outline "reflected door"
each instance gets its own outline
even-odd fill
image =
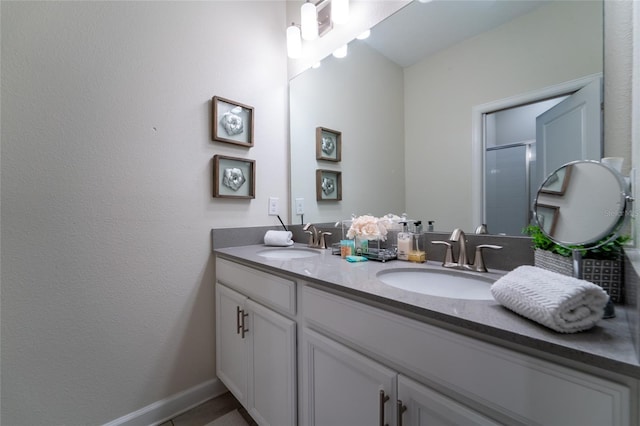
[[[503,233],[509,235],[520,235],[524,226],[529,222],[529,205],[530,197],[528,189],[528,174],[529,170],[528,161],[531,148],[529,144],[523,144],[492,149],[488,149],[485,155],[486,181],[485,201],[486,205],[486,224],[491,233]]]
[[[566,163],[577,160],[599,160],[602,156],[602,115],[601,108],[602,78],[595,80],[572,95],[554,107],[537,117],[536,122],[536,171],[533,177],[532,182],[536,190],[548,175]]]

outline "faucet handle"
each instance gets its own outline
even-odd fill
[[[502,246],[486,244],[482,244],[477,246],[475,251],[474,262],[472,266],[472,270],[478,272],[488,272],[488,271],[485,265],[482,253],[482,249],[484,248],[497,250],[503,248]]]
[[[332,235],[332,233],[330,232],[321,231],[319,234],[319,242],[318,244],[321,249],[327,249],[326,238],[324,238],[328,235]]]
[[[446,251],[444,260],[442,265],[445,266],[451,265],[455,264],[455,262],[453,254],[452,245],[450,242],[444,241],[433,241],[430,243],[440,245],[445,245],[446,247]]]
[[[478,226],[475,231],[475,234],[487,234],[488,232],[487,226],[486,224],[482,224]]]

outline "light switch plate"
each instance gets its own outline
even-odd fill
[[[279,215],[279,198],[275,197],[270,197],[269,200],[268,211],[268,215],[275,216]]]

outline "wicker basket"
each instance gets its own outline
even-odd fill
[[[583,259],[582,263],[583,279],[591,282],[601,287],[607,292],[613,303],[623,303],[623,259],[613,260]],[[565,257],[549,251],[536,249],[534,252],[534,262],[535,266],[569,276],[573,276],[573,266],[571,257]]]

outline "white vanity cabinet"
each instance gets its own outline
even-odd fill
[[[292,426],[297,424],[296,400],[296,322],[270,308],[295,311],[295,282],[223,260],[218,258],[216,265],[216,374],[260,425]]]
[[[417,382],[345,346],[306,328],[303,332],[304,352],[303,369],[304,373],[303,418],[302,424],[310,426],[332,426],[339,425],[362,426],[379,425],[383,426],[484,425],[499,425],[488,418]]]
[[[396,404],[407,407],[403,414],[395,416],[399,407],[385,409],[385,413],[392,412],[392,419],[368,424],[410,425],[435,424],[530,424],[572,426],[634,425],[637,420],[633,405],[638,399],[637,381],[617,377],[618,381],[593,375],[408,318],[332,293],[306,286],[302,290],[302,311],[306,326],[316,332],[305,331],[305,354],[303,396],[306,425],[322,426],[332,424],[319,422],[320,417],[314,415],[315,405],[321,404],[322,409],[330,409],[323,400],[315,396],[330,393],[333,401],[351,398],[346,384],[329,374],[319,380],[319,373],[329,370],[315,365],[315,358],[320,348],[327,353],[322,355],[323,362],[329,364],[331,348],[336,359],[351,351],[353,360],[362,354],[376,361],[378,370],[390,369],[397,372]],[[386,391],[393,399],[394,387]],[[343,362],[343,370],[354,364]],[[358,371],[352,371],[342,376],[354,375]],[[315,334],[325,335],[320,340]]]
[[[640,385],[637,379],[549,354],[538,355],[533,349],[491,343],[479,332],[436,325],[394,308],[384,307],[384,298],[374,302],[334,287],[328,287],[281,273],[272,273],[221,257],[216,257],[216,366],[218,376],[261,426],[334,426],[385,425],[389,426],[460,425],[638,426]]]

